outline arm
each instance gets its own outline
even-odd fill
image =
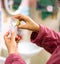
[[[60,46],[58,46],[55,50],[50,58],[46,64],[60,64]]]
[[[18,28],[23,29],[27,29],[33,31],[32,35],[31,36],[31,41],[38,45],[39,46],[44,47],[48,52],[53,53],[53,52],[60,43],[59,44],[60,40],[60,34],[52,30],[49,30],[51,29],[44,27],[46,26],[40,25],[40,26],[30,18],[21,14],[15,16],[12,18],[16,18],[20,20],[21,21],[22,20],[26,23],[23,25],[19,25]]]
[[[9,55],[6,60],[5,63],[6,64],[26,64],[25,61],[20,57],[22,56],[19,56],[17,48],[17,44],[19,40],[18,38],[15,42],[15,36],[14,32],[9,33],[11,32],[7,32],[4,36],[5,43],[8,50]],[[11,34],[11,36],[9,38],[8,36]],[[16,42],[17,42],[17,43],[16,44]]]
[[[33,32],[31,35],[31,41],[39,46],[44,47],[42,48],[46,48],[44,49],[51,53],[53,53],[53,52],[57,47],[60,43],[60,33],[54,31],[42,25],[40,25],[40,29],[38,33],[37,32]]]

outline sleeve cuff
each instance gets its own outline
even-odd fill
[[[19,54],[10,54],[7,58],[5,62],[5,64],[10,64],[15,63],[16,60],[16,64],[18,63],[25,64],[26,64],[24,60],[21,58]]]
[[[43,25],[39,25],[40,27],[40,29],[38,33],[36,32],[32,32],[31,36],[30,40],[31,38],[31,41],[39,46],[40,46],[41,42],[40,44],[39,42],[43,36],[44,34],[44,26]]]

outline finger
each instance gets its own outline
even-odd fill
[[[13,16],[12,19],[16,19],[21,20],[20,16],[16,15],[17,16]]]
[[[16,43],[19,43],[20,40],[16,40]]]
[[[21,37],[18,37],[18,41],[22,40],[21,39]]]
[[[20,43],[18,42],[23,38],[19,35],[17,35],[17,37],[15,39],[16,43]]]
[[[9,38],[8,39],[9,32],[7,32],[4,36],[5,44],[8,43],[6,42]]]
[[[14,39],[17,41],[21,40],[21,37],[18,36]]]
[[[8,35],[11,33],[7,32],[6,33],[4,36],[4,39],[8,38]]]
[[[18,35],[19,40],[22,39],[22,35]]]
[[[16,36],[15,39],[16,42],[18,40],[18,36]]]
[[[14,16],[11,18],[15,18],[21,20],[22,20],[23,15],[22,14],[18,14]]]
[[[27,24],[23,24],[25,25],[18,25],[17,27],[21,29],[26,29],[27,28]]]
[[[23,21],[26,22],[27,18],[28,17],[21,14],[19,14],[14,16],[11,18],[15,18],[21,20],[19,21]]]
[[[13,32],[11,32],[11,41],[14,41],[15,39],[15,33]]]

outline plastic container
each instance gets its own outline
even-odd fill
[[[17,27],[18,24],[19,26],[20,22],[18,19],[14,19],[10,18],[9,23],[9,31],[11,31],[15,32],[15,36],[17,36],[17,33],[19,36],[20,32],[19,29]]]

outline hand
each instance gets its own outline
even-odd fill
[[[7,32],[4,36],[5,43],[7,47],[8,51],[9,54],[14,53],[18,53],[17,48],[17,43],[15,42],[17,42],[21,39],[19,38],[20,39],[16,38],[15,39],[15,35],[14,32]],[[11,33],[11,37],[7,37],[10,35]],[[17,39],[16,41],[14,40]]]
[[[23,14],[19,14],[15,16],[12,17],[15,18],[21,21],[24,21],[26,23],[23,25],[19,25],[18,28],[23,29],[28,29],[29,30],[38,32],[39,30],[39,25],[32,20],[32,19],[27,16],[21,15]]]

